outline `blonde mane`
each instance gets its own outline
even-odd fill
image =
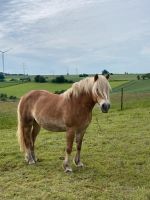
[[[92,92],[93,95],[100,95],[105,98],[109,99],[109,91],[111,88],[109,83],[107,79],[102,75],[98,75],[98,79],[95,81],[94,82],[94,77],[88,77],[84,79],[74,83],[71,88],[70,88],[62,94],[60,94],[64,96],[64,98],[69,99],[72,95],[73,97],[77,97],[83,92],[88,93]]]

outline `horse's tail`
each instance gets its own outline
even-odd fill
[[[20,146],[20,151],[23,152],[24,152],[26,148],[25,144],[25,140],[23,128],[23,123],[21,117],[21,110],[20,109],[21,99],[18,105],[17,113],[18,117],[18,127],[17,132],[18,142]]]

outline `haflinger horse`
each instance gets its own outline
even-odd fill
[[[74,163],[79,167],[84,166],[80,159],[80,154],[82,143],[83,137],[86,130],[91,121],[92,117],[92,110],[97,102],[100,107],[102,112],[107,113],[110,107],[109,95],[110,87],[108,80],[105,76],[96,74],[94,77],[88,77],[73,84],[71,88],[70,88],[62,94],[54,94],[44,90],[34,90],[28,93],[22,97],[19,103],[18,108],[18,131],[17,133],[20,146],[20,150],[25,153],[25,160],[30,164],[34,164],[37,160],[34,151],[35,141],[41,127],[49,131],[60,132],[66,131],[66,153],[63,165],[65,172],[71,172],[72,170],[70,160],[74,138],[76,138],[77,151],[74,159]]]

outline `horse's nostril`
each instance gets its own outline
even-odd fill
[[[103,103],[101,107],[103,113],[104,112],[108,112],[109,108],[110,108],[110,104],[108,103]]]
[[[105,103],[102,104],[102,109],[105,110],[107,110],[107,104]]]

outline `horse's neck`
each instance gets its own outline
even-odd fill
[[[85,93],[81,93],[78,97],[74,97],[73,100],[74,103],[86,108],[90,111],[92,111],[93,107],[94,107],[95,103],[92,97],[92,94],[88,93],[90,94]]]

